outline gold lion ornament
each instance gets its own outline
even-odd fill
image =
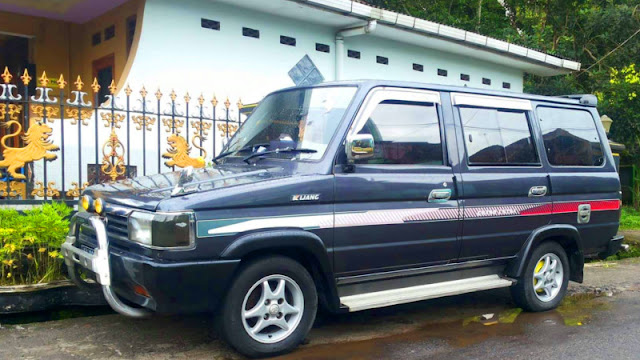
[[[56,159],[57,155],[47,152],[59,150],[58,146],[53,144],[49,139],[53,130],[47,124],[33,123],[22,138],[27,146],[20,148],[8,146],[5,141],[9,138],[16,137],[22,132],[22,125],[17,121],[10,121],[3,125],[7,128],[17,124],[16,131],[3,137],[0,141],[4,148],[3,155],[4,159],[0,161],[0,168],[6,168],[10,175],[15,179],[26,179],[25,175],[15,172],[27,163],[43,159],[52,160]]]
[[[186,139],[179,135],[173,134],[168,137],[167,141],[170,147],[168,151],[162,154],[163,158],[171,159],[165,162],[168,167],[177,166],[183,168],[190,166],[194,168],[202,168],[206,165],[203,157],[195,158],[189,156],[190,151],[191,149]],[[196,148],[204,150],[204,149],[194,145]]]

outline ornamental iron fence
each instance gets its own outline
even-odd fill
[[[243,105],[240,99],[234,106],[228,98],[221,105],[214,95],[208,102],[202,95],[193,100],[187,92],[180,100],[173,90],[167,95],[158,90],[151,95],[143,86],[136,95],[128,85],[119,95],[115,83],[111,82],[104,103],[100,101],[100,86],[95,78],[90,86],[92,100],[88,100],[90,91],[83,91],[85,83],[78,77],[70,89],[62,75],[56,79],[49,79],[45,72],[35,81],[26,70],[19,78],[13,76],[5,66],[0,85],[0,204],[33,204],[50,200],[76,201],[83,189],[92,184],[114,181],[139,175],[148,175],[190,166],[202,167],[219,152],[224,142],[236,132],[255,105]]]

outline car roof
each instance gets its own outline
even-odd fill
[[[547,96],[514,92],[458,86],[404,81],[382,80],[368,80],[353,80],[324,82],[316,85],[292,87],[287,88],[276,91],[277,92],[303,88],[315,88],[337,86],[356,86],[360,88],[369,88],[386,86],[391,87],[409,88],[450,92],[456,92],[473,94],[498,96],[530,100],[534,101],[547,102],[592,107],[581,103],[579,99],[551,96]]]

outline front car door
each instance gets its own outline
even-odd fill
[[[334,262],[336,276],[345,277],[448,263],[456,258],[459,251],[458,234],[460,224],[457,197],[452,168],[448,164],[439,92],[393,88],[376,88],[368,94],[349,132],[349,136],[360,134],[370,134],[374,140],[373,157],[346,165],[346,159],[338,160],[336,167],[335,239]]]
[[[549,195],[550,189],[548,174],[540,160],[539,150],[541,141],[532,114],[532,106],[529,100],[459,93],[452,93],[451,97],[459,141],[463,144],[461,158],[463,225],[462,246],[459,261],[494,259],[515,256],[533,230],[549,223],[552,205]]]

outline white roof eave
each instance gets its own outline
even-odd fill
[[[581,66],[579,62],[563,59],[552,55],[471,32],[417,18],[370,6],[357,1],[349,0],[287,0],[289,1],[317,6],[345,15],[367,20],[376,20],[381,24],[402,30],[417,33],[427,37],[434,37],[458,44],[463,47],[471,47],[504,56],[513,60],[519,60],[518,63],[525,62],[530,65],[524,67],[514,64],[527,72],[538,75],[549,76],[564,74],[580,70]]]

